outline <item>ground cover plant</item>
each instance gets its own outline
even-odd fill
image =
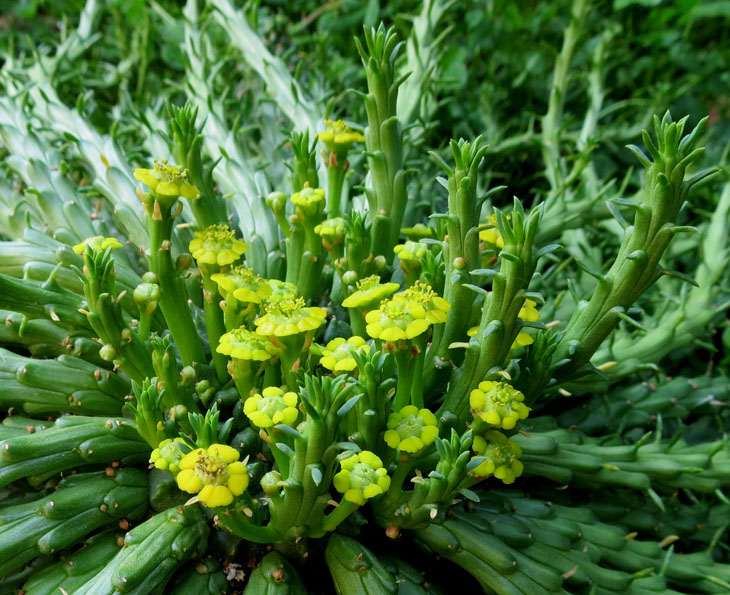
[[[730,589],[727,530],[730,523],[727,350],[729,187],[726,171],[727,12],[722,3],[571,2],[464,4],[452,2],[285,4],[94,2],[17,2],[3,20],[0,127],[0,591],[12,593],[649,593],[727,593]]]

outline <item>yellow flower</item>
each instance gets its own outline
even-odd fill
[[[327,315],[327,310],[317,307],[306,307],[304,298],[284,298],[276,302],[266,304],[266,314],[255,320],[257,331],[260,335],[280,337],[284,337],[315,330],[322,325]]]
[[[366,353],[370,351],[370,347],[361,336],[353,336],[346,340],[340,337],[331,340],[325,347],[320,362],[322,366],[334,372],[341,372],[354,370],[357,364],[353,356],[354,353],[361,351]]]
[[[175,476],[180,470],[180,462],[185,455],[190,449],[185,444],[181,438],[175,438],[175,440],[167,439],[159,443],[158,447],[153,450],[148,461],[158,469],[167,470]]]
[[[396,245],[393,250],[396,255],[398,256],[402,263],[407,263],[411,266],[420,264],[420,259],[428,250],[427,246],[418,242],[408,240],[403,244]]]
[[[426,320],[431,324],[436,324],[446,322],[447,318],[447,313],[452,306],[447,301],[439,296],[429,285],[423,284],[417,281],[414,285],[393,297],[394,300],[404,300],[413,304],[419,304],[424,308],[426,315]]]
[[[330,218],[315,226],[314,231],[317,234],[322,237],[324,245],[327,250],[331,250],[335,247],[342,245],[345,239],[345,221],[340,217],[333,218]]]
[[[195,231],[196,238],[191,241],[189,247],[192,255],[199,263],[223,266],[228,265],[238,260],[248,247],[246,243],[241,240],[235,238],[235,233],[226,225],[213,225],[201,231]]]
[[[518,460],[522,453],[520,447],[514,442],[508,439],[498,431],[487,431],[484,436],[474,436],[472,447],[478,457],[487,457],[471,472],[480,477],[486,477],[493,475],[504,483],[511,484],[523,473],[523,464]]]
[[[342,306],[348,308],[358,308],[369,309],[376,306],[380,301],[389,296],[400,287],[398,283],[389,283],[381,284],[379,275],[372,275],[357,282],[355,292],[343,300]]]
[[[497,225],[496,215],[492,214],[487,217],[487,227],[479,231],[479,239],[487,245],[486,247],[492,249],[497,249],[501,250],[504,246],[504,240]]]
[[[221,293],[224,297],[231,293],[237,301],[248,303],[259,303],[271,296],[272,292],[271,285],[259,275],[255,274],[252,269],[244,265],[237,265],[227,272],[223,273],[216,273],[211,275],[211,280],[217,283]]]
[[[418,452],[435,440],[438,435],[438,424],[436,416],[428,409],[419,409],[412,405],[408,405],[398,412],[394,412],[389,415],[387,422],[387,430],[383,436],[389,447],[396,449],[402,452],[413,453]]]
[[[362,451],[340,461],[342,470],[334,476],[333,483],[337,491],[344,494],[344,499],[361,506],[369,499],[384,493],[389,489],[391,480],[379,457],[370,451]]]
[[[183,197],[189,199],[197,199],[200,194],[199,190],[187,181],[187,171],[178,166],[168,164],[167,160],[155,160],[153,169],[147,169],[139,168],[134,171],[134,178],[147,185],[155,195],[166,197]]]
[[[426,318],[426,311],[422,305],[401,299],[391,299],[382,301],[379,309],[368,312],[365,318],[367,324],[366,331],[373,338],[391,342],[402,340],[411,339],[424,333],[430,325]]]
[[[510,430],[514,428],[519,420],[527,418],[531,410],[523,403],[524,395],[519,391],[508,384],[500,382],[485,381],[480,383],[477,389],[472,390],[470,397],[470,406],[474,417],[495,427],[500,427],[506,430]]]
[[[320,188],[315,189],[310,187],[304,187],[301,191],[294,193],[291,197],[291,202],[295,205],[297,213],[304,218],[320,217],[324,211],[326,203],[325,198],[325,191]]]
[[[536,302],[527,298],[518,315],[519,318],[526,321],[534,322],[539,319],[539,313],[536,307]],[[532,344],[535,340],[531,335],[524,331],[520,331],[512,344],[511,349],[514,349]],[[475,326],[468,329],[467,333],[469,337],[477,336],[479,326]]]
[[[230,356],[231,358],[244,360],[263,361],[269,360],[278,354],[279,350],[265,337],[247,329],[244,326],[222,335],[216,350],[219,353]]]
[[[88,247],[98,250],[103,251],[109,248],[113,249],[122,248],[122,244],[117,239],[112,237],[106,238],[102,236],[95,236],[86,239],[82,242],[73,246],[73,251],[77,254],[84,255]]]
[[[347,153],[352,145],[357,142],[364,142],[365,138],[361,133],[355,132],[341,120],[333,121],[329,120],[325,120],[326,130],[318,134],[318,140],[324,143],[329,151],[337,154]]]
[[[176,478],[179,489],[191,494],[198,493],[198,500],[209,507],[218,507],[231,505],[235,496],[241,495],[248,488],[249,480],[246,465],[238,460],[239,454],[237,450],[229,446],[221,444],[213,444],[208,449],[200,448],[187,454],[180,462],[180,471]]]
[[[244,412],[254,425],[260,428],[269,428],[278,424],[283,424],[293,426],[298,416],[297,404],[298,400],[297,394],[293,392],[286,392],[276,387],[266,387],[261,394],[256,394],[245,400],[244,407]]]

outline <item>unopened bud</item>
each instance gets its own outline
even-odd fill
[[[99,351],[99,356],[105,361],[113,361],[119,353],[116,350],[113,345],[109,344],[104,344]]]
[[[467,265],[466,260],[462,257],[458,257],[454,259],[453,263],[453,267],[458,270],[463,270]]]
[[[266,203],[273,212],[277,215],[285,211],[287,200],[287,195],[282,192],[272,192],[265,199]]]
[[[386,266],[387,262],[386,258],[382,255],[378,255],[374,260],[373,263],[376,270],[376,271],[380,271]]]
[[[168,418],[172,421],[182,420],[187,418],[188,410],[186,406],[178,404],[169,410],[168,414]]]
[[[342,276],[342,280],[343,284],[348,285],[354,285],[358,280],[358,274],[354,271],[350,270],[345,272]]]
[[[192,261],[192,256],[188,253],[182,253],[177,257],[176,262],[176,272],[179,274],[185,271],[190,265]]]
[[[196,376],[196,372],[192,366],[186,366],[182,368],[180,373],[181,379],[181,385],[191,385],[194,383]]]
[[[157,284],[149,282],[143,282],[134,289],[133,296],[135,301],[141,312],[144,311],[146,314],[151,315],[157,307],[160,296],[160,288]]]

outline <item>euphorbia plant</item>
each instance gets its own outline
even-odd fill
[[[222,556],[235,579],[236,551],[272,548],[246,589],[252,593],[268,581],[295,592],[318,540],[328,540],[324,556],[339,592],[396,592],[405,583],[418,593],[432,590],[402,559],[380,560],[354,539],[365,522],[385,539],[408,540],[459,565],[487,591],[502,593],[644,589],[727,585],[728,569],[704,554],[667,552],[671,539],[642,538],[604,521],[607,512],[589,499],[584,508],[550,504],[552,481],[591,490],[619,485],[622,501],[646,497],[660,509],[678,488],[713,494],[726,505],[728,453],[724,440],[695,445],[657,433],[635,439],[571,434],[540,409],[580,379],[601,373],[589,363],[593,355],[663,272],[660,264],[674,235],[690,229],[677,225],[681,207],[703,174],[685,180],[688,168],[702,155],[697,145],[705,120],[684,136],[685,119],[675,122],[668,113],[643,137],[649,156],[633,148],[647,174],[634,200],[614,201],[614,209],[625,230],[616,258],[606,273],[592,272],[597,280],[591,299],[580,300],[569,320],[541,324],[538,307],[554,311],[562,298],[539,279],[543,264],[560,246],[540,240],[547,212],[541,203],[493,207],[498,188],[484,192],[482,173],[489,148],[482,139],[451,141],[452,159],[433,154],[446,174],[447,211],[432,218],[442,222],[401,231],[407,200],[404,123],[398,120],[397,35],[381,26],[358,44],[369,87],[362,97],[368,122],[361,133],[340,122],[326,122],[317,138],[326,147],[320,188],[317,153],[308,132],[292,134],[291,177],[256,199],[270,208],[281,245],[262,256],[262,239],[238,220],[213,183],[214,165],[203,159],[196,109],[170,108],[170,150],[178,164],[163,159],[133,171],[147,234],[143,242],[115,236],[113,212],[101,235],[79,238],[76,228],[57,235],[56,267],[43,283],[0,275],[10,328],[23,316],[14,341],[35,353],[46,324],[50,344],[74,353],[36,360],[4,350],[0,370],[8,384],[0,395],[0,404],[8,413],[0,429],[0,572],[32,592],[58,588],[79,593],[156,592],[198,588],[192,571],[173,586],[175,570],[206,552]],[[363,202],[351,201],[348,158],[363,140],[369,172]],[[194,573],[211,577],[207,590],[221,589],[219,563],[207,559]],[[280,278],[265,276],[261,262],[271,263],[285,253]],[[23,566],[35,558],[49,567],[26,581]],[[121,550],[107,538],[116,524],[127,532]],[[100,533],[74,552],[68,550],[93,531]],[[58,481],[58,475],[80,468],[82,473]],[[60,550],[70,552],[68,561],[53,558]]]

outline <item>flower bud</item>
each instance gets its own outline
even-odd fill
[[[133,296],[136,303],[140,311],[150,315],[154,312],[157,307],[160,296],[160,288],[158,284],[147,282],[143,282],[134,289]]]
[[[118,353],[114,346],[110,344],[106,344],[101,347],[99,352],[99,356],[105,361],[111,362],[117,357]]]
[[[343,284],[348,285],[354,285],[358,280],[358,276],[355,271],[349,270],[342,275],[342,280]]]
[[[267,205],[277,216],[281,213],[285,212],[286,205],[287,201],[287,195],[282,192],[271,192],[265,199]]]

